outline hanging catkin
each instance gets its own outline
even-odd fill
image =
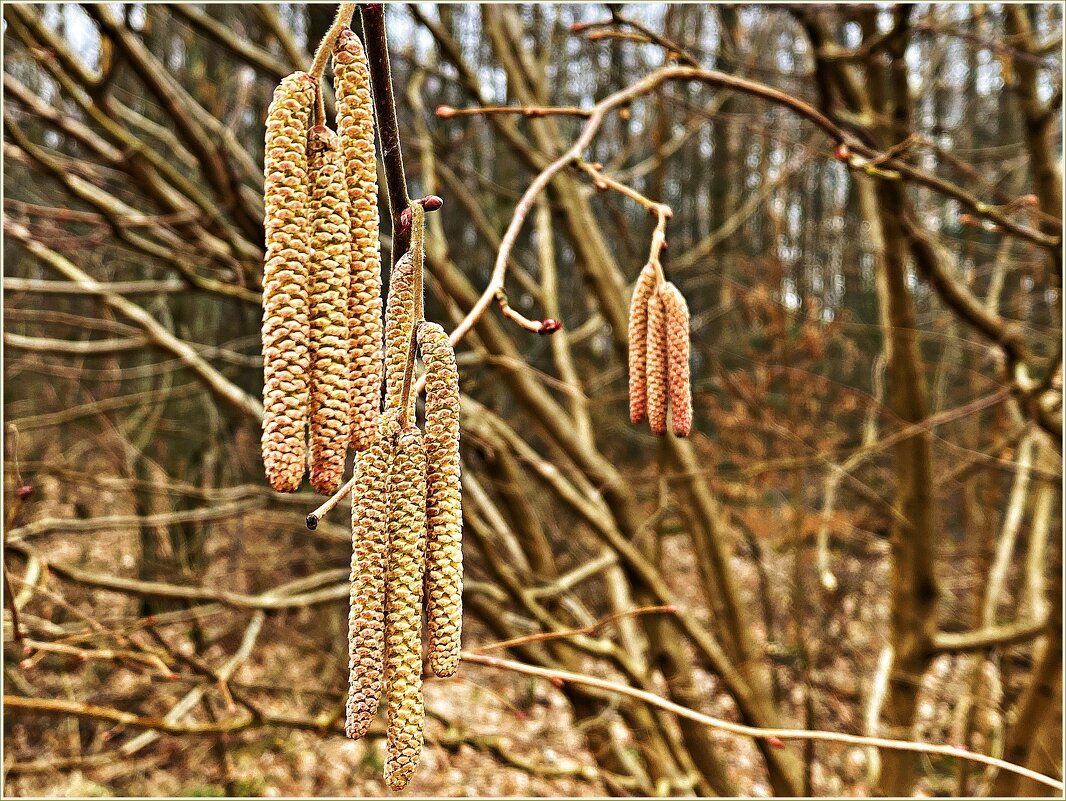
[[[398,790],[406,786],[418,763],[423,742],[424,711],[422,693],[421,622],[426,519],[426,452],[422,432],[416,426],[408,426],[399,435],[391,472],[388,513],[389,557],[386,581],[386,662],[387,738],[384,777],[390,789]]]
[[[365,735],[376,714],[381,694],[383,665],[385,657],[385,592],[389,545],[388,534],[389,500],[394,489],[392,471],[398,426],[393,418],[387,418],[379,425],[375,440],[370,449],[358,455],[356,467],[359,477],[352,494],[352,527],[353,547],[349,619],[349,693],[346,705],[346,734],[353,739]]]
[[[426,373],[425,442],[427,457],[427,544],[426,567],[427,621],[430,666],[438,677],[448,677],[454,674],[459,664],[462,612],[462,525],[459,436],[460,394],[454,350],[444,329],[436,323],[423,322],[419,329],[420,350]]]
[[[692,422],[692,401],[691,396],[689,312],[687,303],[679,290],[673,283],[667,282],[659,291],[665,319],[667,366],[671,427],[674,434],[683,438],[690,433]]]
[[[648,262],[642,270],[635,285],[630,307],[628,331],[629,357],[629,400],[631,421],[635,424],[642,423],[647,414],[648,398],[647,371],[647,344],[648,302],[655,289],[658,279],[658,274],[653,263]]]
[[[660,294],[656,292],[648,301],[647,336],[647,360],[646,364],[647,384],[647,413],[650,430],[657,435],[665,435],[667,428],[667,356],[665,312]]]
[[[385,342],[385,362],[386,372],[385,411],[395,411],[399,410],[414,317],[414,303],[413,270],[411,254],[406,252],[392,270],[386,307]],[[407,420],[414,418],[414,399],[412,395],[409,405]]]
[[[373,440],[381,399],[382,372],[383,368],[381,278],[373,109],[368,68],[362,45],[354,32],[345,28],[338,38],[334,53],[334,82],[337,99],[337,125],[344,155],[351,212],[352,258],[350,297],[350,412],[352,445],[358,452],[367,449]]]
[[[275,491],[296,492],[302,480],[306,461],[305,433],[308,408],[309,330],[308,308],[307,129],[316,86],[308,74],[298,71],[284,78],[276,89],[267,113],[264,180],[266,251],[264,271],[262,343],[264,362],[264,409],[262,447],[264,464],[269,483]]]
[[[310,392],[310,446],[311,462],[310,481],[313,488],[323,494],[332,494],[341,482],[347,453],[349,421],[348,370],[348,299],[351,252],[348,195],[344,177],[344,164],[338,136],[324,126],[316,126],[310,132],[308,150],[308,173],[312,188],[310,204],[311,245],[310,266],[311,357]]]

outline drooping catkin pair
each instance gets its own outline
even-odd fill
[[[661,271],[650,261],[642,270],[635,287],[631,303],[629,321],[629,393],[631,422],[638,424],[647,418],[652,432],[661,436],[666,434],[668,404],[673,434],[685,437],[691,431],[692,413],[690,365],[689,311],[685,299],[673,283],[661,280]]]
[[[459,385],[454,352],[445,330],[435,323],[422,321],[415,331],[426,374],[425,433],[414,425],[414,401],[407,401],[407,414],[402,413],[404,384],[415,311],[411,254],[405,254],[394,268],[386,310],[386,407],[375,441],[359,465],[365,472],[352,495],[353,549],[349,627],[350,687],[346,713],[346,733],[354,739],[365,734],[374,718],[383,689],[387,703],[386,782],[394,791],[405,787],[419,762],[423,741],[424,709],[422,698],[422,608],[426,602],[429,663],[436,676],[451,677],[458,668],[462,617],[461,494],[459,456]]]
[[[311,483],[316,491],[329,495],[340,485],[349,444],[361,452],[373,441],[381,395],[381,292],[376,173],[369,75],[359,39],[347,28],[340,36],[333,56],[339,134],[328,129],[320,119],[309,129],[319,87],[309,74],[299,71],[283,79],[268,110],[265,159],[265,221],[267,249],[263,289],[264,409],[262,448],[267,477],[275,491],[295,492],[303,480],[310,440]]]

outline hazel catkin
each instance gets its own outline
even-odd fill
[[[334,52],[334,83],[337,99],[337,126],[343,149],[350,206],[352,253],[349,323],[350,327],[350,413],[352,446],[358,451],[365,450],[372,443],[380,405],[383,366],[381,276],[373,111],[369,73],[363,48],[356,34],[346,27],[338,37]]]
[[[648,301],[646,374],[647,378],[647,415],[651,431],[658,436],[665,435],[667,428],[667,353],[665,312],[661,296],[657,291]]]
[[[308,247],[307,129],[316,86],[308,74],[299,70],[284,78],[275,90],[267,115],[264,167],[264,194],[266,249],[263,284],[263,310],[262,341],[264,364],[264,408],[262,450],[265,469],[271,487],[277,491],[296,492],[303,478],[306,459],[305,438],[308,400],[309,338],[307,271]]]
[[[458,372],[453,348],[444,329],[436,323],[424,322],[419,327],[420,354],[426,370],[425,443],[427,458],[427,549],[426,560],[427,628],[430,665],[435,675],[443,678],[454,675],[459,663],[462,619],[462,523],[459,436],[460,398]]]
[[[390,276],[389,289],[386,305],[385,342],[385,411],[399,411],[413,324],[414,308],[413,269],[410,252],[406,252],[394,266]],[[415,400],[412,392],[407,413],[407,420],[414,419]]]
[[[398,790],[407,785],[418,763],[423,743],[424,710],[422,692],[421,616],[426,535],[426,451],[422,433],[416,426],[407,426],[399,435],[392,465],[388,509],[389,558],[386,579],[386,671],[387,725],[385,779],[391,789]]]
[[[309,209],[311,236],[310,270],[311,366],[309,386],[310,404],[310,483],[316,491],[328,495],[336,490],[342,478],[347,451],[349,422],[348,369],[348,299],[351,258],[350,226],[343,160],[338,136],[324,126],[316,126],[310,131],[308,149],[308,173],[312,188]]]
[[[658,277],[654,264],[650,262],[642,269],[635,285],[629,312],[628,339],[629,399],[631,421],[635,424],[642,423],[647,414],[648,399],[647,372],[647,344],[648,302],[657,285]]]
[[[692,398],[690,368],[690,336],[689,327],[690,317],[687,303],[679,290],[673,283],[667,282],[660,290],[660,297],[663,309],[666,337],[667,375],[671,428],[675,436],[684,437],[690,433],[692,422]]]
[[[364,736],[376,714],[382,690],[382,675],[385,656],[385,601],[389,543],[388,536],[389,500],[392,490],[392,467],[398,426],[393,418],[382,420],[371,448],[357,456],[356,469],[359,476],[352,493],[352,526],[353,548],[350,579],[349,642],[349,691],[346,707],[345,733],[353,739]]]

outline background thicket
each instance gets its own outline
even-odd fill
[[[440,194],[445,208],[427,217],[427,316],[452,329],[479,296],[520,193],[579,135],[585,115],[435,114],[437,106],[589,107],[673,61],[768,85],[822,113],[852,146],[775,101],[707,83],[670,81],[607,117],[584,157],[613,178],[673,208],[663,266],[691,307],[695,424],[690,440],[658,439],[627,422],[625,336],[629,290],[646,258],[655,216],[573,168],[557,176],[530,215],[511,257],[506,285],[511,304],[528,317],[563,321],[554,337],[530,335],[490,309],[458,349],[462,379],[467,651],[522,637],[496,655],[636,686],[699,711],[760,726],[824,729],[966,746],[1061,778],[1061,191],[1062,5],[768,6],[418,5],[388,7],[400,130],[413,195]],[[302,523],[319,498],[268,492],[259,455],[263,119],[274,85],[308,60],[336,10],[333,5],[4,5],[5,790],[9,794],[380,794],[381,729],[356,744],[342,738],[349,533],[343,504],[312,533]],[[790,739],[783,747],[717,731],[629,697],[466,663],[453,681],[427,680],[428,748],[409,794],[1052,794],[1051,787],[951,758]]]

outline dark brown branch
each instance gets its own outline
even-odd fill
[[[410,241],[410,228],[401,224],[400,214],[411,204],[404,170],[396,112],[396,104],[391,75],[387,36],[384,17],[385,9],[382,3],[371,3],[359,6],[363,26],[364,40],[368,61],[375,107],[375,115],[380,147],[380,153],[385,175],[393,237],[392,264],[396,263],[401,255],[407,251]]]

